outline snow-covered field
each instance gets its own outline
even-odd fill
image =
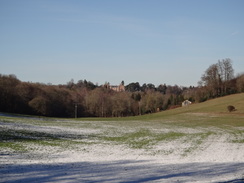
[[[60,121],[44,121],[36,119],[24,119],[5,118],[0,120],[0,131],[3,137],[1,144],[7,143],[10,145],[0,145],[0,182],[102,182],[125,182],[129,183],[134,182],[244,182],[244,143],[239,143],[237,133],[229,132],[228,130],[215,128],[209,129],[201,127],[197,128],[183,127],[179,128],[173,127],[167,124],[159,125],[150,125],[150,123],[128,122],[131,125],[118,124],[118,122],[105,122],[71,121],[66,120]],[[236,129],[240,131],[244,129]]]

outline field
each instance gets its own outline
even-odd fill
[[[244,94],[236,94],[201,103],[148,115],[123,118],[93,118],[69,119],[47,118],[32,116],[15,116],[3,114],[0,117],[0,171],[1,177],[0,182],[129,182],[240,182],[244,181]],[[237,110],[230,113],[226,110],[228,105],[234,105]]]

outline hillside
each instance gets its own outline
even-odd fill
[[[204,182],[243,181],[244,163],[244,116],[243,112],[244,94],[237,94],[216,99],[201,103],[148,115],[122,118],[82,118],[76,119],[25,117],[18,116],[12,117],[0,117],[0,168],[3,182],[68,182],[142,182],[146,181],[155,182]],[[234,105],[238,110],[231,113],[226,110],[227,105]]]
[[[241,94],[235,94],[218,98],[206,101],[207,102],[198,103],[194,104],[194,103],[190,105],[185,107],[181,107],[174,109],[164,111],[153,114],[146,115],[134,117],[135,118],[129,118],[127,119],[134,120],[164,120],[168,118],[169,118],[181,121],[182,117],[185,118],[184,116],[188,116],[189,117],[189,121],[187,122],[192,122],[198,119],[197,116],[205,116],[207,120],[208,119],[212,119],[210,118],[214,116],[217,117],[227,117],[231,118],[237,122],[244,117],[244,93],[239,93]],[[233,105],[238,110],[231,112],[230,113],[227,109],[228,105]]]
[[[237,111],[236,111],[231,114],[243,114],[244,116],[244,93],[240,93],[242,94],[236,94],[218,98],[210,100],[207,101],[202,103],[196,104],[191,105],[188,110],[192,112],[198,112],[211,113],[215,113],[224,114],[229,113],[227,110],[227,106],[230,105],[232,105],[236,107]]]

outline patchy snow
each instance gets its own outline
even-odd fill
[[[198,183],[233,181],[240,182],[244,181],[244,143],[231,143],[228,134],[221,133],[210,135],[199,145],[194,144],[198,139],[189,142],[189,137],[184,137],[169,141],[163,141],[144,149],[134,149],[125,144],[115,144],[111,142],[104,142],[97,138],[87,139],[84,138],[76,139],[78,143],[70,146],[54,146],[34,144],[29,143],[27,152],[16,152],[5,149],[0,149],[0,173],[1,177],[0,182],[85,182],[89,183],[94,182],[125,182],[129,183],[136,182],[200,182]],[[0,122],[0,128],[5,129],[26,130],[36,132],[44,132],[48,134],[64,135],[67,138],[73,138],[73,135],[100,135],[106,130],[89,126],[82,128],[55,126],[39,126],[27,124]],[[205,130],[185,128],[185,133],[198,133]],[[172,129],[164,129],[166,133],[172,131]]]

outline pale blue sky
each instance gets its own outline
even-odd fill
[[[81,79],[85,79],[103,85],[106,81],[112,84],[119,84],[123,79],[127,85],[132,82],[159,84],[164,83],[172,85],[188,86],[192,85],[196,86],[205,70],[220,59],[229,58],[233,60],[233,67],[236,74],[244,71],[244,0],[238,0],[107,0],[0,0],[0,74],[15,74],[20,80],[25,81],[59,84],[64,84],[73,78],[75,82]]]

